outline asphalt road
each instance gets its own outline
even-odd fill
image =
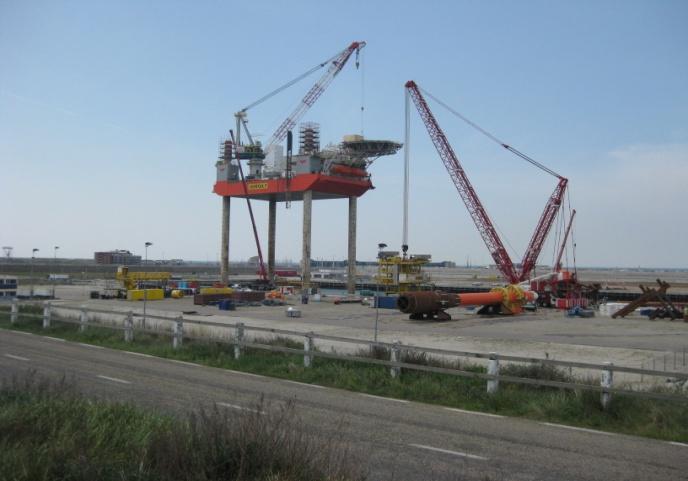
[[[265,398],[264,409],[275,409],[284,402],[293,401],[305,427],[325,436],[341,435],[349,441],[375,480],[584,480],[671,480],[688,479],[688,445],[541,423],[533,421],[461,411],[437,406],[371,396],[169,360],[84,345],[36,335],[0,330],[0,377],[5,379],[33,368],[44,376],[59,378],[66,374],[84,391],[92,395],[178,411],[213,404],[232,410],[255,409],[260,398]]]

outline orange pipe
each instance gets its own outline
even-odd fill
[[[496,291],[490,292],[468,293],[458,294],[457,296],[459,300],[459,304],[463,306],[482,305],[498,304],[503,302],[504,296],[502,292]]]

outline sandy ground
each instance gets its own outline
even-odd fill
[[[506,317],[480,317],[462,308],[448,310],[454,319],[443,322],[412,321],[396,310],[379,309],[378,335],[380,340],[390,342],[397,340],[405,344],[454,350],[542,358],[595,363],[612,362],[617,365],[652,369],[688,372],[688,323],[665,320],[651,321],[639,316],[617,319],[599,316],[592,318],[567,318],[562,311],[547,310]],[[373,340],[376,311],[371,307],[354,304],[334,305],[331,297],[302,306],[295,298],[290,302],[302,312],[302,318],[288,318],[285,313],[286,307],[269,306],[241,307],[234,311],[220,311],[216,306],[195,306],[191,297],[178,300],[148,301],[147,313],[173,317],[182,314],[189,320],[202,320],[231,324],[242,321],[248,326],[275,328],[369,340]],[[122,300],[88,300],[89,286],[57,286],[55,306],[86,306],[96,309],[113,310],[124,313],[132,309],[139,318],[142,311],[142,303]],[[333,348],[339,351],[354,350],[359,347],[338,343],[318,341],[320,348]],[[631,382],[640,381],[639,376],[618,374],[625,380]],[[121,321],[122,316],[114,316],[114,320]]]

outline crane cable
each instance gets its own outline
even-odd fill
[[[576,244],[574,236],[574,229],[572,225],[571,230],[571,235],[572,257],[574,274],[577,278],[576,252]],[[571,210],[570,193],[568,188],[566,193],[567,197],[567,202],[569,210],[569,215],[571,215]]]
[[[421,87],[418,87],[422,92],[440,105],[478,131],[504,148],[542,170],[560,179],[564,178],[557,173],[502,141],[460,113],[453,109],[448,105]]]
[[[342,52],[339,52],[325,61],[313,67],[307,71],[281,86],[277,88],[255,101],[240,110],[243,113],[260,104],[279,93],[297,83],[301,80],[307,77],[316,71],[324,67],[339,56]]]
[[[360,53],[360,60],[361,68],[360,66],[361,78],[361,104],[360,108],[361,120],[361,136],[364,137],[364,121],[365,99],[365,70],[364,55],[357,49],[357,60],[356,64],[358,69],[358,57]]]

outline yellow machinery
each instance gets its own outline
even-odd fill
[[[386,293],[392,293],[422,290],[426,287],[429,287],[429,279],[422,269],[422,267],[430,262],[430,255],[411,255],[407,256],[405,251],[401,257],[397,251],[384,251],[379,254],[377,281]]]
[[[160,300],[164,299],[164,289],[152,288],[154,289],[133,289],[127,290],[127,300],[136,301],[149,300],[147,301]]]
[[[121,282],[123,287],[127,292],[127,299],[132,300],[143,299],[143,289],[138,289],[140,283],[157,283],[161,285],[165,284],[171,277],[171,273],[167,272],[129,272],[128,266],[119,266],[116,275],[116,279]],[[152,291],[157,291],[164,292],[163,289],[153,289],[147,288],[147,300],[155,300],[164,298],[157,293]]]
[[[201,295],[216,294],[222,294],[229,295],[233,293],[234,289],[227,287],[204,287],[200,288],[199,292]]]

